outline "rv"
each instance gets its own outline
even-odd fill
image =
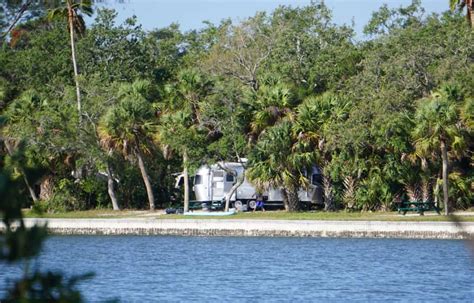
[[[190,201],[194,204],[199,204],[211,208],[218,208],[223,205],[227,196],[230,195],[231,189],[238,180],[245,172],[244,166],[246,161],[245,158],[242,163],[236,162],[221,162],[211,165],[204,165],[199,168],[191,179],[193,184],[192,189],[195,195],[195,200]],[[307,208],[322,204],[321,171],[314,165],[310,172],[306,174],[310,185],[306,189],[301,188],[298,192],[300,201],[304,203]],[[252,209],[256,208],[256,189],[244,176],[244,181],[230,197],[231,207],[241,210]],[[279,188],[271,188],[263,193],[265,200],[265,206],[272,208],[283,208],[283,197]],[[179,187],[183,174],[177,177],[176,187]]]

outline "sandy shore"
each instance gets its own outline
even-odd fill
[[[474,237],[474,222],[464,222],[457,225],[450,222],[397,222],[375,221],[330,221],[296,220],[275,220],[221,219],[217,220],[207,219],[167,219],[145,218],[105,218],[103,219],[25,219],[25,223],[28,227],[35,224],[47,225],[50,232],[56,234],[79,235],[168,235],[191,236],[230,236],[311,237],[337,237],[360,238],[405,238],[428,239],[465,239]]]

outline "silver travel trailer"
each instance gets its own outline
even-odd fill
[[[242,163],[234,162],[221,162],[211,165],[203,165],[197,170],[193,178],[193,189],[195,196],[193,203],[199,203],[211,206],[216,204],[220,204],[225,201],[237,179],[244,174],[244,167]],[[315,165],[308,176],[310,183],[307,189],[300,189],[298,193],[300,201],[305,203],[308,207],[312,205],[322,204],[321,173]],[[256,189],[245,177],[243,182],[232,195],[230,199],[232,206],[238,209],[255,208]],[[265,198],[265,206],[272,207],[283,207],[283,198],[280,189],[272,188],[262,194]],[[180,183],[182,175],[177,177],[177,188]]]

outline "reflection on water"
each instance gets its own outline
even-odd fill
[[[474,263],[462,241],[442,240],[348,239],[193,237],[98,236],[54,236],[47,241],[45,249],[39,260],[42,269],[60,270],[68,274],[79,274],[93,271],[97,274],[93,279],[82,283],[81,288],[88,301],[94,301],[118,298],[124,301],[239,301],[332,301],[347,300],[370,301],[391,300],[414,301],[468,301],[474,298],[472,283],[474,275]],[[22,268],[0,264],[0,297],[4,295],[6,280],[20,275]]]

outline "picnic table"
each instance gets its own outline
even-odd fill
[[[191,211],[201,209],[203,209],[203,206],[206,206],[208,209],[213,210],[218,210],[222,209],[225,205],[225,201],[219,201],[205,202],[201,201],[191,200],[189,203],[189,210]]]
[[[437,212],[437,214],[441,215],[439,207],[433,202],[429,201],[402,201],[404,202],[400,202],[398,209],[398,213],[402,213],[402,211],[404,216],[408,211],[415,211],[419,213],[420,215],[424,215],[424,212],[433,210]]]

